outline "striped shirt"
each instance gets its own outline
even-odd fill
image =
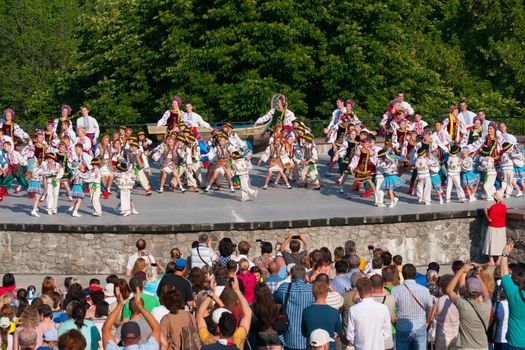
[[[210,248],[204,243],[200,243],[197,247],[191,249],[190,257],[191,261],[191,268],[196,267],[201,268],[205,266],[212,266],[213,262],[218,259],[214,251]]]
[[[415,280],[405,280],[403,284],[396,286],[392,291],[392,295],[396,301],[397,316],[396,327],[397,331],[410,331],[419,329],[426,326],[426,314],[430,309],[433,306],[434,300],[430,294],[429,290],[425,287],[418,285]],[[425,310],[417,303],[414,296],[425,309]]]
[[[312,292],[312,285],[307,284],[300,280],[295,280],[292,284],[290,295],[286,309],[286,313],[289,321],[289,326],[287,332],[283,333],[280,338],[285,347],[296,349],[307,349],[307,339],[302,334],[302,314],[304,309],[314,303],[314,298]],[[283,283],[274,294],[274,298],[275,302],[282,305],[284,302],[289,283]]]
[[[285,279],[280,277],[279,275],[273,274],[264,280],[264,281],[268,286],[272,294],[277,290],[282,283],[284,283]]]

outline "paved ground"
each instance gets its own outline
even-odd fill
[[[85,224],[121,225],[146,224],[185,224],[307,219],[338,217],[358,217],[370,215],[413,214],[452,211],[462,209],[474,209],[488,207],[489,203],[485,201],[479,201],[472,203],[457,203],[453,194],[453,203],[440,205],[436,203],[430,206],[418,205],[415,198],[406,194],[407,184],[398,193],[400,200],[396,208],[375,208],[372,198],[364,199],[353,193],[350,200],[344,195],[338,194],[338,188],[335,184],[336,176],[328,178],[322,177],[322,191],[315,191],[308,189],[296,188],[289,190],[283,186],[261,190],[267,168],[255,167],[251,176],[252,184],[260,190],[256,202],[239,202],[240,193],[231,193],[225,190],[207,193],[202,192],[196,193],[167,192],[160,194],[154,192],[152,196],[146,197],[142,188],[137,188],[134,195],[136,206],[140,214],[127,217],[120,217],[113,209],[117,204],[117,200],[113,194],[109,200],[102,200],[103,216],[99,218],[91,216],[92,209],[88,199],[83,201],[80,212],[83,216],[79,218],[72,218],[67,210],[70,205],[66,197],[59,198],[59,215],[47,216],[44,202],[41,207],[41,218],[30,217],[32,202],[25,193],[7,197],[0,204],[0,223]],[[510,198],[506,200],[508,208],[525,208],[525,198]],[[158,189],[158,170],[154,168],[153,188]],[[325,174],[326,159],[321,159],[320,174]],[[402,176],[408,180],[410,175],[406,174]],[[348,184],[344,189],[348,191]],[[259,159],[255,157],[254,163]]]

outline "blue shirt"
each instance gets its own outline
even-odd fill
[[[286,347],[297,349],[306,349],[307,345],[307,338],[302,335],[302,315],[304,309],[313,304],[314,300],[312,292],[312,285],[307,284],[300,280],[293,280],[287,306],[285,311],[288,317],[289,323],[288,330],[279,337]],[[274,294],[274,298],[275,302],[282,305],[284,302],[287,291],[288,290],[289,282],[281,284],[281,285]]]
[[[104,350],[159,350],[159,345],[155,339],[154,337],[150,337],[146,343],[141,345],[134,345],[127,347],[122,347],[117,345],[113,340],[109,340]]]
[[[342,295],[348,291],[350,291],[352,288],[350,280],[347,276],[346,274],[344,275],[336,275],[332,281],[332,285],[333,289]]]
[[[361,272],[362,271],[358,268],[353,268],[355,269],[351,269],[347,274],[347,277],[349,281],[350,281],[353,274],[357,272]]]
[[[282,283],[284,280],[284,278],[282,278],[278,275],[273,274],[264,280],[264,281],[268,286],[271,292],[274,293]]]
[[[392,289],[391,295],[395,298],[396,302],[397,317],[396,326],[397,331],[408,331],[417,330],[423,327],[426,327],[426,313],[432,306],[434,301],[427,288],[417,284],[415,280],[405,280],[403,284],[397,286]],[[418,300],[421,306],[416,301],[414,297]]]
[[[303,336],[308,339],[313,331],[320,328],[326,330],[331,337],[333,337],[334,332],[338,334],[338,336],[342,336],[342,323],[339,311],[328,305],[313,304],[305,309],[302,316],[302,328]],[[332,350],[336,350],[335,342],[330,342],[329,349]]]

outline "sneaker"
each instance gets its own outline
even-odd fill
[[[339,193],[344,193],[344,189],[341,185],[339,188]]]
[[[265,184],[262,188],[263,190],[267,190],[268,186],[266,185]]]
[[[127,211],[123,213],[122,216],[126,217],[127,216],[131,215],[131,212],[129,211]]]
[[[164,190],[165,189],[161,188],[156,192],[161,193],[165,192],[164,191]]]
[[[97,217],[101,217],[103,215],[100,213],[95,213],[97,212],[93,213],[92,215]]]
[[[36,210],[32,210],[31,213],[32,216],[36,217],[40,217],[40,216]]]
[[[209,192],[210,188],[211,187],[207,187],[202,190],[205,192]]]
[[[504,198],[510,198],[510,195],[506,194],[505,193]]]
[[[394,197],[394,198],[390,204],[389,207],[391,208],[395,207],[395,206],[399,200],[397,197]]]
[[[135,209],[132,209],[131,213],[137,215],[140,213]]]
[[[470,197],[469,202],[475,202],[477,199],[474,195]]]
[[[459,201],[459,203],[464,203],[469,201],[465,198],[461,198]]]
[[[289,184],[287,184],[287,188],[290,189],[292,189],[292,186]]]
[[[427,206],[431,205],[431,202],[425,202],[426,207]]]
[[[376,206],[379,207],[384,207],[387,206],[383,203],[376,203]]]
[[[75,211],[75,212],[72,213],[72,216],[75,217],[81,217],[82,215]]]
[[[146,196],[151,196],[152,194],[151,190],[147,192],[146,191]]]
[[[231,185],[230,190],[233,194],[235,192],[235,188],[232,186]]]
[[[70,212],[72,212],[74,208],[73,206],[71,207],[69,207],[68,210]]]
[[[517,193],[516,196],[517,197],[523,197],[523,193],[521,191]]]
[[[180,187],[180,191],[183,193],[187,192],[185,191],[187,190],[183,187]]]

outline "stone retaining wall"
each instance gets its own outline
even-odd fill
[[[216,247],[219,240],[227,235],[237,243],[245,239],[252,245],[251,256],[259,252],[257,239],[268,241],[274,244],[280,242],[290,234],[296,235],[305,234],[312,249],[326,246],[332,250],[337,246],[343,246],[346,240],[351,239],[356,241],[361,256],[368,256],[367,246],[372,245],[387,249],[393,254],[401,254],[405,260],[422,266],[433,260],[446,265],[456,259],[480,261],[485,228],[484,220],[477,218],[459,218],[444,220],[346,226],[332,226],[240,231],[217,231],[209,232]],[[200,233],[155,234],[125,233],[57,233],[0,231],[0,272],[28,273],[81,274],[98,274],[121,273],[124,269],[128,256],[135,251],[134,245],[138,238],[145,238],[149,249],[159,262],[165,264],[168,260],[170,248],[178,247],[185,253]],[[509,222],[509,236],[525,238],[525,222]]]

